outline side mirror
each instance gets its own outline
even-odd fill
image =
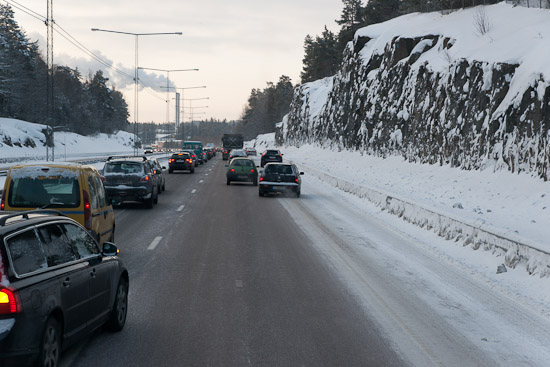
[[[119,252],[118,248],[117,247],[114,243],[109,242],[105,242],[103,245],[103,250],[102,252],[104,256],[116,256]]]

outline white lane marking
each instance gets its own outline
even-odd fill
[[[197,192],[196,191],[198,190],[194,189],[190,192],[193,194]]]
[[[158,236],[160,237],[156,237],[151,243],[147,249],[150,250],[154,250],[160,242],[162,239],[162,237]]]
[[[205,180],[200,180],[199,183],[203,183],[204,181]]]
[[[181,212],[184,208],[184,205],[180,205],[177,210],[177,212]]]

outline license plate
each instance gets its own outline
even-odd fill
[[[245,175],[238,175],[240,176],[236,176],[240,179],[246,179],[249,177]]]
[[[184,160],[176,160],[176,162],[180,163],[184,163],[186,161]]]

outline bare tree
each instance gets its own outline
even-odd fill
[[[489,32],[492,28],[493,26],[485,10],[485,6],[481,6],[478,10],[474,17],[474,22],[475,32],[478,36],[482,36]]]

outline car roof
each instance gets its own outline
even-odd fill
[[[146,161],[149,160],[145,157],[118,157],[120,158],[114,157],[109,157],[109,160],[108,158],[107,163],[112,162],[118,162],[129,161],[141,163]]]
[[[50,209],[36,209],[38,210],[22,211],[4,211],[0,212],[0,234],[16,231],[22,228],[42,223],[62,219],[77,223],[75,221],[56,210]]]

